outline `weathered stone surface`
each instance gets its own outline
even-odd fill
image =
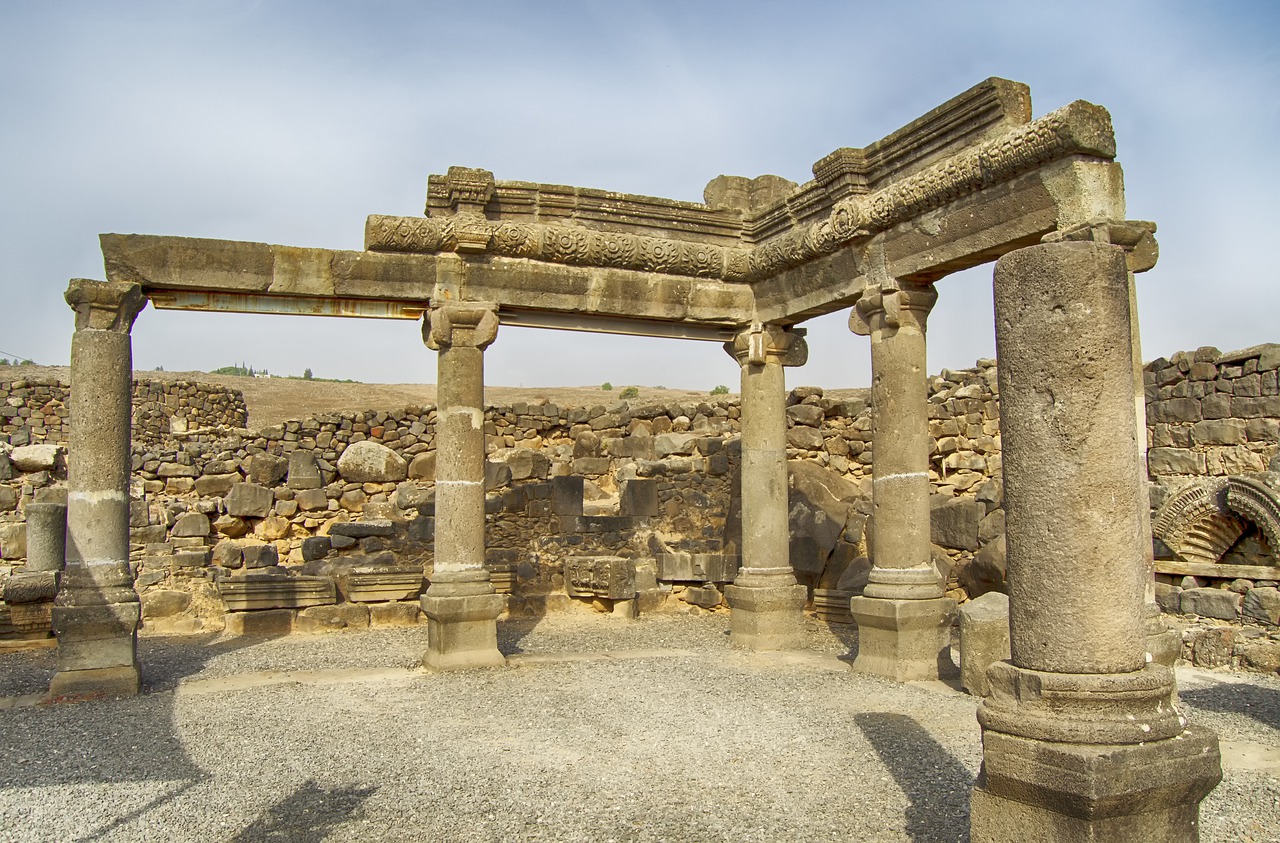
[[[619,515],[630,517],[649,517],[658,515],[660,506],[657,481],[650,479],[634,479],[621,482],[619,493]]]
[[[302,577],[249,580],[224,580],[218,583],[218,590],[229,613],[256,609],[291,608],[330,604],[336,602],[336,588],[333,580],[326,578]]]
[[[294,631],[306,633],[332,632],[350,628],[355,629],[368,627],[370,623],[370,613],[368,607],[353,602],[333,605],[314,606],[302,609],[298,612],[294,624]]]
[[[248,544],[241,548],[244,567],[248,569],[256,569],[279,565],[279,554],[275,544]]]
[[[235,484],[225,498],[227,514],[234,517],[251,517],[262,518],[270,514],[275,500],[271,490],[255,483],[247,482]]]
[[[239,538],[248,534],[249,530],[248,524],[241,518],[229,515],[222,515],[217,518],[213,524],[214,529],[220,534],[232,538]]]
[[[409,602],[376,603],[368,605],[369,615],[369,623],[372,628],[391,627],[406,627],[419,625],[421,620],[421,610],[419,604],[415,601]]]
[[[4,602],[10,604],[22,604],[53,600],[57,596],[58,580],[58,573],[54,571],[37,572],[14,574],[4,581],[2,592]]]
[[[975,696],[986,696],[989,690],[985,671],[992,663],[1010,658],[1009,627],[1009,603],[1007,595],[992,591],[967,602],[960,607],[960,674],[963,687]]]
[[[20,523],[0,523],[0,559],[13,560],[25,558],[27,551],[27,524],[19,522]]]
[[[337,461],[337,469],[343,479],[349,482],[398,482],[407,478],[408,467],[403,458],[384,445],[368,440],[349,444]]]
[[[149,620],[172,617],[182,613],[191,605],[192,599],[191,595],[184,591],[155,589],[144,593],[140,596],[142,619]]]
[[[1236,620],[1239,616],[1242,598],[1240,594],[1225,589],[1205,588],[1185,588],[1181,595],[1181,608],[1183,613],[1227,620]]]
[[[1002,535],[978,551],[970,563],[959,572],[959,583],[971,597],[977,597],[992,591],[1004,592],[1006,588],[1006,538]]]
[[[200,496],[225,496],[235,484],[241,481],[242,477],[237,473],[228,473],[226,474],[207,474],[195,479],[194,484],[194,491]]]
[[[1150,449],[1148,453],[1148,468],[1152,475],[1186,474],[1205,474],[1205,454],[1183,449],[1159,447]]]
[[[436,451],[430,451],[417,454],[408,465],[407,474],[408,479],[415,480],[434,481],[436,472]]]
[[[328,506],[329,500],[323,489],[307,489],[298,491],[295,497],[295,501],[298,505],[299,509],[304,512],[313,512],[326,510]]]
[[[309,451],[298,450],[292,452],[288,457],[287,479],[286,483],[289,488],[296,490],[320,489],[324,484],[322,474],[314,453]]]
[[[1272,587],[1259,587],[1249,589],[1244,596],[1242,611],[1242,616],[1245,620],[1273,626],[1280,625],[1280,588]]]
[[[715,585],[709,583],[702,586],[688,587],[680,594],[680,599],[687,603],[703,608],[710,609],[720,606],[723,601],[723,595]]]
[[[930,514],[932,544],[955,549],[974,551],[979,549],[979,526],[986,513],[985,505],[975,500],[969,499],[956,499],[932,508]]]
[[[823,438],[820,431],[814,428],[802,426],[797,426],[789,429],[786,435],[786,443],[789,447],[812,451],[820,451],[823,447]]]
[[[292,632],[296,612],[291,609],[269,609],[258,611],[229,611],[225,618],[225,633],[231,635],[254,636],[275,636],[286,635]]]
[[[737,574],[739,564],[738,557],[721,554],[676,552],[662,552],[654,555],[657,565],[657,578],[666,582],[731,583]]]
[[[284,478],[289,466],[289,461],[285,458],[269,453],[257,453],[248,462],[246,470],[246,476],[249,482],[268,487],[274,486]]]
[[[634,560],[613,556],[598,556],[594,557],[566,557],[564,565],[564,577],[568,595],[575,597],[598,597],[613,600],[634,598],[636,593],[635,583],[636,573]]]
[[[328,555],[331,549],[331,540],[329,536],[312,536],[303,540],[301,548],[302,557],[305,562],[321,559]]]
[[[15,468],[23,472],[55,471],[57,467],[62,451],[61,446],[50,444],[40,444],[36,445],[28,445],[14,448],[9,454],[9,460]]]
[[[288,518],[277,514],[270,514],[257,525],[257,533],[265,540],[272,541],[287,537],[291,529],[291,523]]]
[[[357,539],[375,536],[389,537],[395,535],[396,527],[394,522],[384,519],[378,520],[356,521],[347,522],[335,521],[329,525],[329,536],[345,536]]]
[[[200,512],[188,512],[179,517],[171,529],[171,535],[175,537],[204,537],[210,534],[211,526],[208,516]]]

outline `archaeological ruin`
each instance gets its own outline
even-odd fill
[[[363,252],[134,234],[101,236],[107,281],[72,280],[64,295],[75,316],[70,382],[0,379],[0,597],[0,637],[58,639],[52,697],[138,693],[137,631],[266,634],[427,623],[426,669],[499,667],[498,623],[586,604],[622,619],[663,611],[728,613],[734,646],[762,652],[798,647],[806,613],[858,631],[854,670],[902,682],[954,677],[982,700],[983,762],[970,802],[973,841],[1196,840],[1199,802],[1222,778],[1217,737],[1180,715],[1172,665],[1182,655],[1210,665],[1280,670],[1280,346],[1194,351],[1142,365],[1133,276],[1156,265],[1155,224],[1128,220],[1109,114],[1082,100],[1034,120],[1026,85],[990,78],[867,148],[840,148],[816,163],[803,186],[775,176],[713,178],[701,204],[494,178],[488,171],[458,167],[430,177],[423,217],[368,216]],[[149,302],[155,309],[416,319],[437,363],[438,404],[395,411],[319,414],[252,431],[239,393],[190,381],[133,379],[130,329]],[[634,400],[575,407],[543,403],[486,404],[484,351],[513,326],[718,341],[741,367],[740,394],[663,406]],[[996,360],[927,375],[927,318],[947,301],[947,275],[994,262]],[[787,388],[784,370],[807,361],[804,321],[839,310],[871,345],[872,383],[868,398],[834,399],[815,386]],[[1214,619],[1180,634],[1165,616]]]

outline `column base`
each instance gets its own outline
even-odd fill
[[[1198,840],[1198,804],[1221,779],[1220,759],[1216,734],[1197,727],[1171,739],[1132,745],[1069,744],[1048,742],[984,731],[984,763],[971,797],[971,842],[976,843],[1101,843],[1105,841],[1159,841],[1163,843],[1193,843]]]
[[[441,671],[504,666],[505,658],[497,648],[496,619],[506,607],[506,595],[492,593],[457,596],[433,596],[428,593],[420,598],[421,607],[428,620],[428,649],[424,656],[423,666],[431,670]]]
[[[49,698],[121,697],[137,695],[140,691],[140,674],[136,665],[103,668],[68,670],[59,670],[54,676],[50,684]]]
[[[887,599],[859,596],[850,600],[851,613],[858,626],[858,652],[853,666],[855,670],[901,681],[934,679],[958,676],[958,671],[950,657],[950,626],[957,610],[955,601],[947,597],[918,600]]]
[[[729,585],[725,587],[725,598],[731,610],[731,645],[738,648],[760,651],[799,649],[803,642],[803,609],[807,592],[803,585],[790,584],[774,586]]]

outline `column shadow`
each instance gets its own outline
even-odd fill
[[[346,786],[329,788],[320,786],[313,780],[308,780],[289,796],[269,808],[252,823],[230,840],[234,843],[285,843],[289,841],[317,841],[325,839],[332,830],[353,816],[363,803],[379,789],[375,786],[367,787]]]
[[[910,802],[905,815],[907,836],[915,843],[931,843],[935,841],[968,841],[969,798],[973,779],[967,768],[958,761],[912,718],[906,715],[884,712],[859,712],[852,717]]]

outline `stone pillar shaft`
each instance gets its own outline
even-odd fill
[[[428,648],[423,665],[440,670],[504,665],[505,661],[496,644],[496,619],[505,606],[505,596],[495,593],[485,566],[485,546],[483,350],[497,337],[498,321],[494,304],[449,302],[434,305],[425,318],[423,330],[425,344],[438,351],[435,564],[428,590],[420,600],[429,621]]]
[[[896,282],[868,288],[858,300],[849,322],[852,331],[871,338],[873,419],[873,527],[871,554],[873,565],[864,594],[851,600],[851,611],[859,627],[859,650],[854,669],[901,680],[934,678],[955,673],[949,654],[949,629],[956,610],[955,602],[944,596],[944,584],[931,559],[928,459],[930,451],[926,370],[926,322],[937,295],[931,286]]]
[[[132,366],[130,331],[135,318],[146,302],[138,285],[73,279],[65,297],[76,312],[76,329],[72,340],[65,573],[53,612],[53,627],[59,639],[59,666],[51,686],[51,694],[136,693],[140,684],[135,651],[139,606],[129,566]]]
[[[784,366],[801,366],[808,358],[802,330],[789,330],[773,325],[745,330],[724,347],[741,365],[742,426],[741,487],[742,513],[742,566],[733,584],[726,588],[726,597],[731,609],[731,642],[736,646],[756,650],[790,649],[799,646],[806,589],[797,583],[789,558],[788,487]]]
[[[1147,576],[1143,510],[1146,501],[1139,472],[1139,429],[1133,401],[1134,381],[1129,279],[1123,250],[1095,242],[1062,242],[1026,248],[1000,258],[994,275],[1012,658],[987,670],[991,692],[978,711],[984,734],[984,761],[971,803],[971,839],[977,843],[1000,841],[1197,840],[1197,804],[1221,778],[1216,736],[1187,726],[1174,704],[1172,670],[1149,659],[1143,613]]]

